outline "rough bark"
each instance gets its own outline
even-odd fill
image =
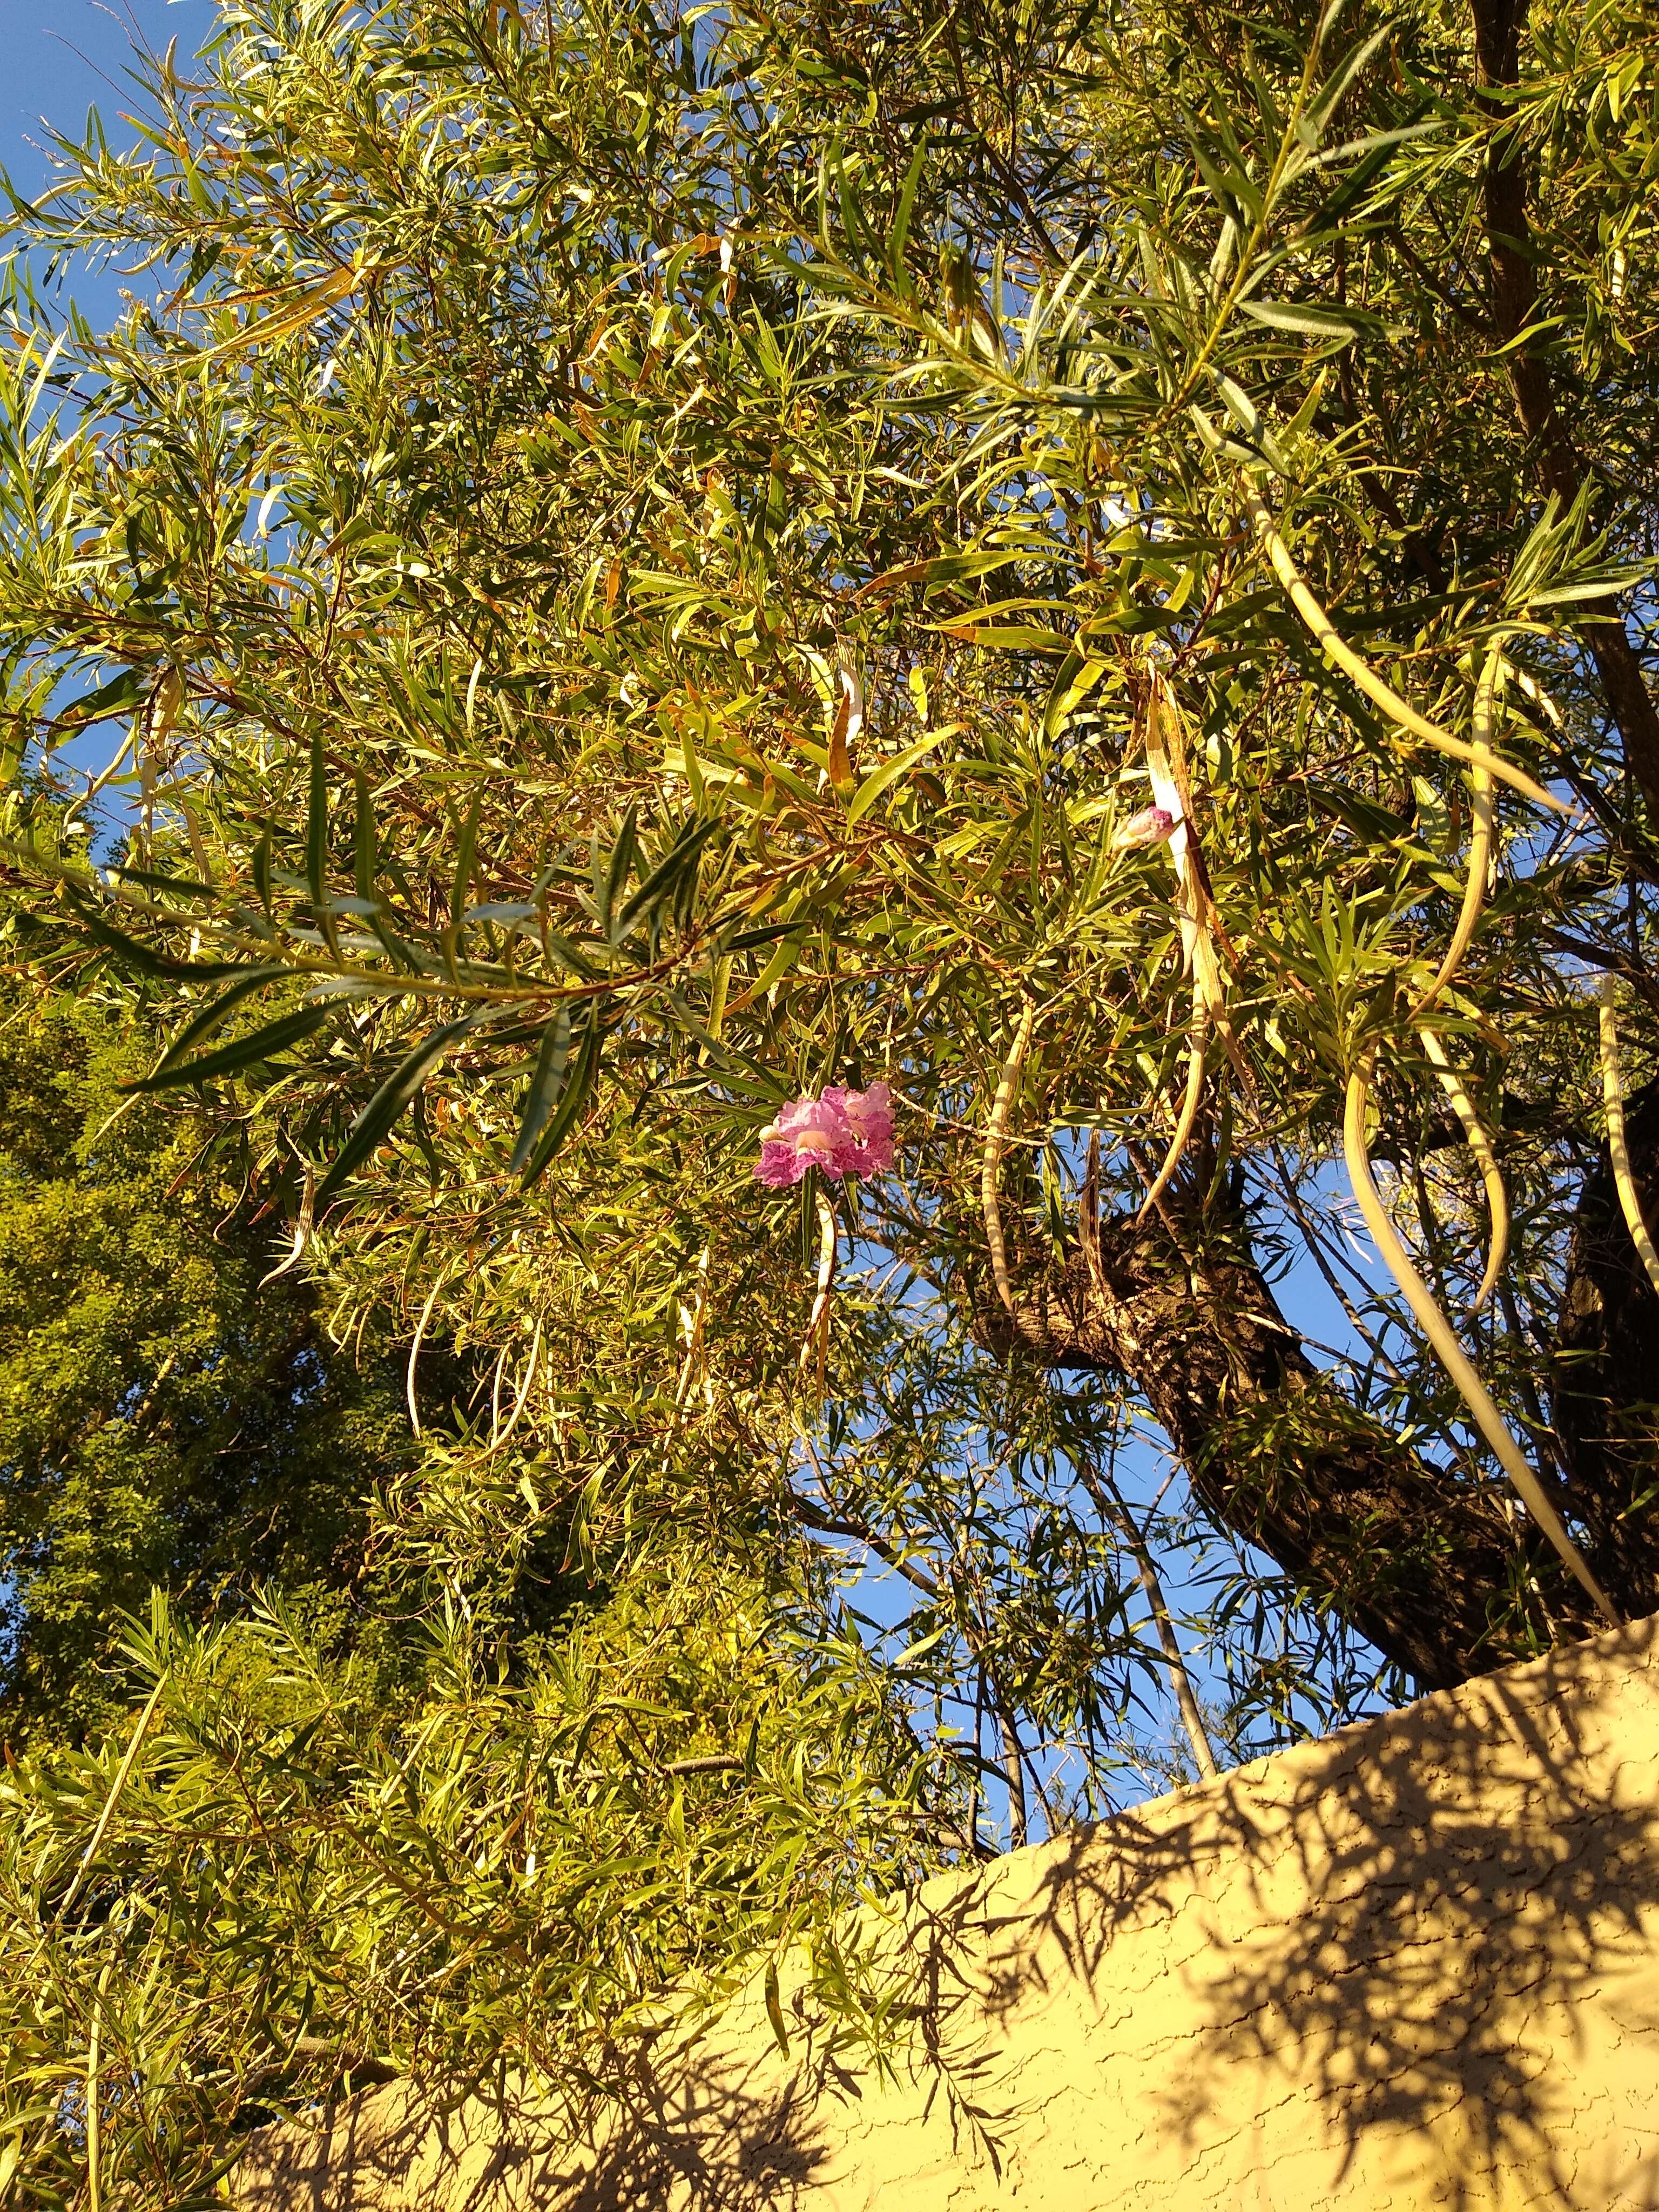
[[[1624,1219],[1606,1146],[1583,1188],[1571,1241],[1553,1368],[1553,1413],[1566,1462],[1575,1509],[1591,1534],[1592,1565],[1616,1591],[1630,1618],[1659,1608],[1659,1544],[1653,1533],[1659,1514],[1659,1297],[1650,1284]],[[1626,1128],[1634,1182],[1649,1224],[1659,1224],[1659,1080],[1635,1093],[1626,1105]]]
[[[1492,319],[1500,339],[1512,349],[1505,358],[1516,405],[1545,488],[1567,506],[1576,498],[1588,471],[1559,407],[1548,370],[1531,343],[1512,343],[1538,319],[1539,292],[1528,206],[1527,169],[1513,135],[1495,127],[1489,149],[1484,185]],[[1637,653],[1621,620],[1601,619],[1581,623],[1583,636],[1593,657],[1607,705],[1620,736],[1626,764],[1651,811],[1659,815],[1659,718]],[[1502,93],[1518,81],[1520,40],[1528,13],[1528,0],[1473,0],[1477,65],[1485,106],[1497,125],[1504,112]]]
[[[1101,1224],[1096,1267],[1080,1252],[1040,1283],[1018,1282],[1013,1313],[988,1304],[979,1316],[981,1339],[999,1352],[1023,1352],[1056,1370],[1097,1370],[1121,1376],[1142,1395],[1188,1469],[1196,1493],[1212,1513],[1336,1610],[1425,1688],[1449,1686],[1563,1631],[1595,1627],[1574,1588],[1560,1583],[1529,1525],[1517,1520],[1503,1493],[1426,1463],[1356,1411],[1315,1368],[1251,1256],[1243,1210],[1229,1206],[1206,1218],[1201,1255],[1184,1259],[1157,1220],[1138,1227],[1124,1216]],[[1536,1613],[1538,1578],[1549,1588],[1549,1617]]]

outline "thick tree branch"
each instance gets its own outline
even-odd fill
[[[1659,1542],[1656,1542],[1653,1492],[1659,1485],[1659,1304],[1624,1218],[1606,1145],[1586,1181],[1574,1221],[1552,1374],[1553,1415],[1567,1468],[1575,1509],[1592,1534],[1591,1555],[1604,1578],[1621,1585],[1625,1608],[1633,1618],[1659,1607]],[[1659,1080],[1635,1092],[1625,1103],[1625,1124],[1632,1177],[1649,1221],[1659,1217]]]
[[[1035,1283],[1018,1279],[1013,1312],[981,1300],[975,1313],[980,1340],[1001,1354],[1025,1354],[1055,1370],[1109,1371],[1139,1391],[1187,1467],[1197,1497],[1227,1528],[1261,1549],[1425,1686],[1448,1686],[1550,1638],[1536,1599],[1539,1578],[1548,1581],[1553,1620],[1589,1632],[1595,1624],[1588,1599],[1557,1576],[1547,1547],[1492,1488],[1422,1459],[1349,1404],[1315,1367],[1253,1260],[1243,1206],[1224,1195],[1191,1231],[1184,1255],[1159,1224],[1110,1218],[1066,1263]]]
[[[1485,216],[1491,265],[1492,318],[1501,341],[1510,348],[1505,359],[1521,422],[1534,449],[1542,483],[1566,507],[1576,499],[1587,471],[1560,410],[1550,374],[1534,339],[1522,337],[1538,320],[1539,293],[1528,211],[1527,170],[1514,131],[1500,127],[1506,105],[1502,94],[1518,82],[1520,40],[1528,0],[1472,0],[1481,106],[1494,120],[1484,180]],[[1581,625],[1609,711],[1620,735],[1626,764],[1652,813],[1659,817],[1659,714],[1646,684],[1640,660],[1621,620],[1601,618]]]

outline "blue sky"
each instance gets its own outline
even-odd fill
[[[132,0],[125,6],[106,0],[0,0],[0,48],[8,64],[0,93],[0,161],[16,190],[26,196],[40,188],[49,176],[44,118],[70,134],[79,135],[90,107],[98,107],[108,137],[118,145],[131,137],[119,118],[136,99],[128,72],[135,41],[143,41],[160,53],[176,38],[182,52],[191,52],[206,36],[212,20],[211,0]],[[82,276],[71,289],[94,323],[112,319],[116,305],[112,278]]]
[[[0,0],[0,44],[8,64],[0,104],[4,163],[21,189],[39,182],[45,172],[41,117],[72,131],[79,129],[89,106],[98,105],[112,137],[117,136],[118,111],[129,102],[131,88],[124,75],[135,37],[142,38],[160,52],[175,37],[184,49],[192,48],[211,20],[210,0],[132,0],[130,7],[99,3],[99,0]]]

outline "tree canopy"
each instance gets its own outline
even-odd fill
[[[868,1982],[835,1933],[847,1901],[1109,1808],[1126,1795],[1659,1602],[1652,1376],[1659,1371],[1659,1120],[1652,946],[1659,732],[1648,672],[1656,527],[1656,46],[1639,5],[1169,8],[531,6],[522,0],[226,4],[200,58],[152,58],[138,149],[62,141],[52,190],[18,208],[3,380],[7,949],[15,990],[140,999],[165,1039],[131,1094],[134,1176],[189,1122],[197,1176],[267,1209],[337,1357],[395,1343],[412,1416],[408,1468],[366,1482],[375,1638],[269,1597],[222,1618],[128,1623],[134,1717],[82,1749],[33,1753],[6,1784],[10,2136],[33,2201],[204,2187],[225,2128],[362,2069],[526,2063],[596,2085],[619,2036],[801,1937],[863,2033],[899,2033],[905,1996]],[[58,311],[47,275],[92,255],[125,270],[131,306],[108,333]],[[422,1413],[421,1376],[439,1360],[464,1379]]]

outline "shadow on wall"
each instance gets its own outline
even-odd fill
[[[723,2069],[719,2082],[700,2085],[694,2072],[677,2068],[671,2089],[647,2060],[618,2078],[619,2105],[607,2106],[602,2127],[571,2133],[548,2104],[527,2098],[471,2098],[452,2110],[404,2087],[360,2098],[331,2133],[307,2136],[296,2129],[269,2129],[253,2154],[258,2176],[240,2175],[238,2204],[290,2208],[296,2212],[369,2212],[417,2205],[455,2212],[503,2212],[507,2207],[556,2205],[562,2212],[645,2212],[672,2203],[738,2212],[795,2204],[824,2151],[812,2138],[807,2087],[763,2081],[750,2094]]]
[[[362,2098],[328,2136],[263,2130],[238,2175],[238,2203],[266,2212],[376,2212],[410,2205],[480,2212],[534,2205],[568,2212],[839,2212],[872,2206],[959,2212],[1021,2200],[1080,2212],[1224,2208],[1543,2206],[1650,2212],[1659,2198],[1659,1644],[1651,1621],[1410,1707],[902,1899],[871,1938],[917,2001],[915,2052],[896,2080],[864,2069],[785,1978],[791,2051],[778,2050],[758,1991],[746,1992],[698,2045],[642,2055],[620,2102],[573,2143],[546,2104],[470,2102],[440,2118],[404,2087]]]

